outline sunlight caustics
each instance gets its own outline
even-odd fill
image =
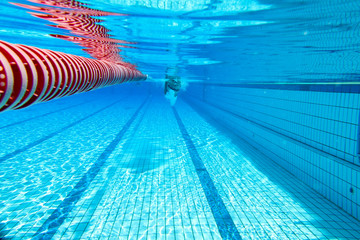
[[[139,240],[311,240],[317,239],[358,240],[360,235],[360,124],[359,41],[360,5],[358,0],[119,0],[0,0],[0,175],[0,239],[86,240],[90,239]]]

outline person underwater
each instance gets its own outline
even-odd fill
[[[166,75],[166,77],[167,81],[165,81],[164,92],[166,98],[169,99],[172,106],[175,104],[177,97],[179,90],[180,92],[181,86],[181,82],[180,77],[176,76],[172,76]]]

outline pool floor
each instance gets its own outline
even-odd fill
[[[1,113],[0,124],[0,233],[0,239],[206,239],[360,239],[360,222],[340,209],[270,160],[240,138],[210,121],[180,97],[173,108],[162,95],[160,89],[130,84],[73,96],[34,106],[23,110]]]

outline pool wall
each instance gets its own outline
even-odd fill
[[[360,85],[312,84],[207,84],[191,84],[183,95],[188,102],[199,107],[220,123],[250,143],[265,155],[271,159],[356,218],[360,220],[360,190],[359,186],[360,178],[359,143],[359,127]]]

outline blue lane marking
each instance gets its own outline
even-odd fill
[[[358,124],[357,128],[358,126],[357,141],[357,149],[358,161],[360,158],[360,110],[359,112],[358,120]],[[359,162],[358,163],[359,165]]]
[[[212,180],[197,151],[195,146],[182,121],[178,113],[174,107],[173,111],[186,145],[191,158],[194,165],[201,184],[217,225],[221,236],[224,239],[233,239],[240,240],[241,237],[229,213]]]
[[[97,114],[116,104],[122,100],[120,100],[113,103],[94,112],[89,115],[74,122],[56,131],[25,146],[12,152],[0,157],[0,163],[4,162],[4,161],[9,159],[43,142],[68,129],[72,127]]]
[[[65,198],[61,204],[53,212],[33,236],[33,239],[51,239],[58,229],[62,224],[72,210],[76,204],[80,199],[82,195],[89,186],[100,170],[108,158],[114,150],[124,135],[138,115],[141,110],[147,101],[147,98],[137,110],[134,114],[123,127],[113,140],[99,157],[89,170],[85,173],[81,179],[73,189]]]

